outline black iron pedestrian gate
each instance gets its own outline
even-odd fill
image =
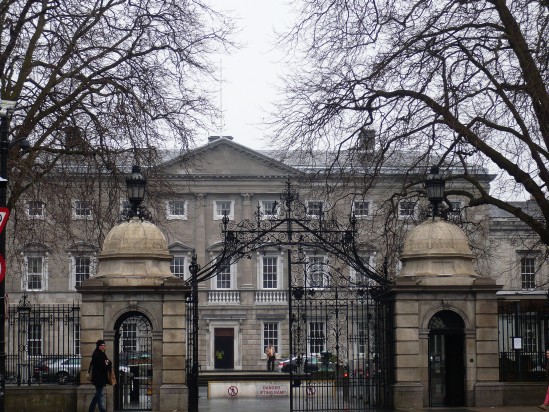
[[[152,330],[150,321],[143,315],[139,313],[132,313],[118,325],[115,337],[115,344],[118,350],[115,356],[115,368],[118,372],[117,383],[115,388],[116,402],[115,409],[120,411],[127,410],[135,411],[140,410],[152,410]]]
[[[189,332],[188,345],[187,381],[189,388],[189,412],[198,411],[198,284],[211,278],[243,257],[250,257],[252,252],[276,248],[287,251],[289,329],[290,411],[364,411],[375,408],[391,406],[390,387],[392,380],[391,350],[392,344],[386,273],[379,274],[364,258],[365,251],[357,245],[357,220],[352,216],[347,224],[342,223],[335,214],[328,218],[321,205],[302,204],[290,181],[280,197],[281,203],[274,202],[271,210],[264,210],[259,204],[253,220],[246,219],[238,223],[233,222],[225,215],[221,223],[223,248],[219,256],[201,268],[194,255],[190,267],[192,291],[188,298],[187,315]]]

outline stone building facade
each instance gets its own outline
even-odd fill
[[[272,213],[288,178],[297,181],[301,199],[310,209],[310,215],[326,210],[346,220],[352,211],[361,223],[361,236],[368,241],[361,245],[362,256],[373,267],[381,268],[385,264],[391,278],[398,279],[397,286],[404,295],[417,292],[404,277],[397,278],[400,268],[399,254],[406,234],[426,217],[421,213],[428,208],[425,198],[414,196],[390,201],[405,177],[398,165],[382,170],[377,184],[370,189],[367,196],[356,196],[353,189],[337,187],[327,194],[321,180],[312,179],[331,159],[292,158],[291,154],[272,151],[254,151],[227,138],[217,138],[189,153],[168,155],[159,167],[149,172],[150,185],[144,202],[153,214],[154,221],[167,239],[171,272],[177,277],[187,280],[190,274],[188,268],[192,254],[196,253],[199,264],[204,265],[215,259],[221,250],[221,218],[225,212],[233,223],[254,218],[257,212]],[[14,306],[24,294],[37,304],[83,302],[76,287],[95,275],[100,245],[116,219],[126,198],[121,181],[118,189],[105,194],[96,181],[84,182],[86,173],[75,172],[74,179],[57,183],[71,186],[70,202],[55,200],[56,192],[36,191],[18,205],[18,227],[11,221],[7,231],[19,234],[9,239],[7,292]],[[200,337],[199,357],[202,371],[229,370],[264,370],[266,361],[264,349],[269,342],[275,345],[279,358],[289,355],[288,341],[287,278],[285,256],[282,250],[268,248],[245,259],[199,285]],[[504,286],[498,295],[527,292],[544,300],[548,274],[544,265],[536,266],[534,284],[516,280],[525,273],[520,270],[520,250],[529,250],[508,239],[505,225],[516,224],[485,207],[478,207],[468,213],[468,218],[476,222],[477,232],[467,234],[475,250],[495,249],[470,263],[477,277]],[[474,313],[462,308],[466,331],[477,326]],[[83,337],[75,339],[74,354],[81,355],[80,341]],[[492,176],[484,173],[484,183],[489,187]],[[421,338],[426,326],[422,324],[417,327]],[[309,250],[310,258],[324,258]],[[390,222],[383,217],[389,212],[394,217]],[[451,198],[458,208],[461,199]],[[394,235],[389,242],[385,234],[389,232]],[[164,183],[153,185],[155,179]],[[483,282],[475,279],[475,286]],[[455,287],[469,288],[469,284]]]

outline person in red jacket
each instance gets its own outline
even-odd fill
[[[540,405],[537,407],[543,410],[547,410],[549,407],[549,386],[548,385],[544,402]],[[549,348],[548,350],[547,348],[545,353],[546,359],[546,372],[548,383],[549,385]]]
[[[112,363],[108,358],[105,352],[105,340],[98,340],[96,343],[96,348],[93,353],[91,363],[88,371],[91,371],[91,380],[96,389],[96,392],[89,406],[89,412],[94,412],[97,404],[100,412],[106,412],[105,402],[104,401],[103,390],[108,381],[108,370],[112,367]]]

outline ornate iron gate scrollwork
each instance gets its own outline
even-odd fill
[[[335,215],[328,219],[320,206],[312,214],[300,199],[289,180],[280,196],[280,203],[276,203],[271,211],[262,211],[259,205],[253,219],[245,219],[239,223],[233,222],[225,214],[221,224],[223,248],[219,256],[201,267],[197,264],[195,255],[190,266],[192,292],[188,298],[187,314],[189,335],[187,354],[187,381],[189,389],[189,412],[198,411],[198,284],[215,276],[222,269],[255,252],[272,248],[287,251],[290,326],[289,339],[291,373],[290,407],[292,411],[362,411],[374,407],[389,407],[392,402],[389,389],[392,381],[390,319],[386,291],[389,283],[385,273],[379,273],[363,259],[357,246],[357,221],[352,215],[347,224],[343,223]],[[311,253],[321,250],[322,256]]]
[[[326,262],[321,264],[298,258],[293,261],[290,276],[290,358],[296,360],[290,369],[290,377],[292,392],[290,403],[291,411],[361,411],[386,406],[390,403],[389,388],[390,358],[389,354],[390,344],[386,301],[378,286],[356,284],[347,272]],[[322,281],[319,285],[319,275]]]

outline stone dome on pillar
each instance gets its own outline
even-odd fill
[[[112,227],[104,240],[102,250],[98,257],[99,262],[97,275],[90,277],[76,288],[82,294],[81,321],[82,368],[80,375],[82,383],[98,337],[106,341],[114,359],[122,359],[121,355],[125,350],[121,337],[125,324],[131,324],[138,328],[140,354],[146,353],[152,361],[143,373],[150,377],[150,399],[152,411],[187,411],[188,400],[185,369],[186,361],[186,297],[191,289],[184,280],[172,274],[170,264],[172,257],[168,250],[166,237],[156,225],[136,217]],[[95,391],[91,385],[80,385],[78,389],[78,410],[86,409]],[[122,399],[123,386],[107,387],[108,399]]]
[[[99,262],[98,272],[96,278],[102,278],[104,285],[117,286],[152,286],[162,284],[167,280],[175,278],[170,269],[171,256],[168,250],[167,241],[164,235],[157,226],[150,222],[134,218],[112,228],[105,238],[101,252],[98,258]]]
[[[406,238],[401,256],[402,266],[399,277],[404,278],[416,278],[424,284],[471,284],[478,277],[472,265],[474,257],[469,246],[469,242],[465,233],[455,224],[445,221],[437,217],[437,218],[427,220],[411,230]]]

